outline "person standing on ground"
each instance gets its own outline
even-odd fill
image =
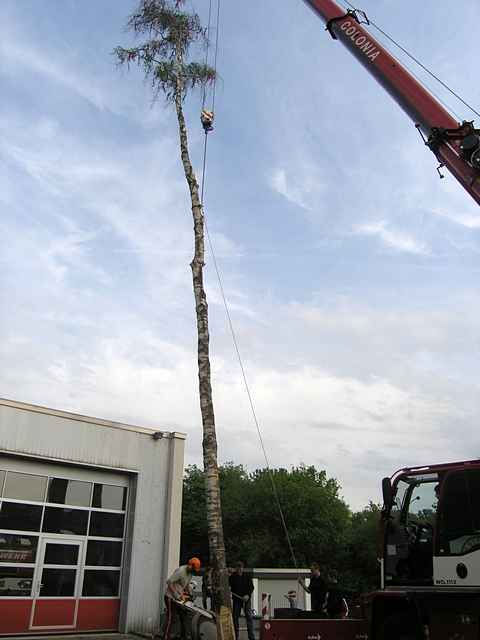
[[[320,567],[318,563],[312,563],[310,570],[311,573],[308,587],[305,583],[304,579],[300,578],[298,581],[304,590],[311,595],[311,611],[323,616],[325,615],[325,611],[326,597],[328,589],[325,581],[321,575]]]
[[[176,569],[168,579],[165,595],[166,616],[163,633],[163,640],[170,640],[172,626],[177,619],[181,627],[181,637],[185,640],[189,637],[185,625],[184,613],[178,605],[184,602],[187,598],[187,593],[192,579],[192,575],[199,572],[201,564],[199,558],[193,557],[188,561],[187,565],[183,565]]]
[[[204,609],[208,609],[208,598],[210,601],[210,609],[214,609],[212,597],[213,597],[212,590],[212,571],[211,567],[207,567],[205,570],[202,581],[202,604]]]
[[[329,576],[328,591],[326,598],[326,603],[325,607],[329,618],[340,619],[348,618],[349,610],[345,596],[345,594],[338,584],[338,575],[333,571]]]
[[[255,640],[255,636],[253,628],[253,619],[251,607],[251,598],[254,588],[252,578],[244,572],[244,566],[243,562],[237,562],[234,570],[229,579],[230,587],[232,595],[233,611],[233,618],[236,640],[239,640],[239,620],[243,607],[247,626],[248,640]]]

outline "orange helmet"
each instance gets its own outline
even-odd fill
[[[188,566],[197,572],[200,570],[201,564],[200,560],[196,557],[192,557],[192,558],[188,560]]]

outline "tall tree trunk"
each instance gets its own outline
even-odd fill
[[[180,82],[176,90],[175,102],[179,130],[181,158],[187,183],[189,188],[194,226],[195,248],[191,265],[196,312],[198,341],[198,369],[200,402],[203,430],[203,454],[206,488],[207,523],[210,557],[210,562],[213,570],[212,585],[215,607],[218,615],[217,622],[219,637],[225,640],[234,640],[234,634],[231,613],[231,599],[226,562],[222,519],[214,409],[212,396],[209,345],[208,307],[203,281],[203,268],[205,263],[204,228],[204,215],[198,185],[189,154],[187,130],[182,105],[182,92]]]

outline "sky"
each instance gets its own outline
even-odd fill
[[[401,467],[480,457],[479,330],[480,222],[478,207],[450,176],[438,179],[435,158],[423,144],[412,122],[346,50],[325,33],[323,24],[301,0],[221,1],[215,129],[209,139],[205,207],[207,219],[248,380],[272,466],[315,465],[340,481],[342,497],[355,509],[380,499],[380,479]],[[197,388],[195,320],[190,267],[193,235],[188,195],[178,153],[176,119],[162,98],[154,104],[150,88],[137,69],[118,69],[112,49],[133,42],[124,25],[137,4],[130,0],[83,2],[76,0],[3,0],[0,6],[0,206],[0,250],[1,356],[0,396],[113,420],[187,433],[186,464],[201,464],[201,426]],[[449,3],[382,0],[362,0],[362,9],[478,109],[480,89],[473,81],[477,48],[470,26],[479,22],[480,8],[476,0],[457,0],[455,20]],[[205,274],[210,315],[212,376],[220,458],[254,469],[265,465],[227,323],[210,251]],[[201,97],[194,94],[185,104],[193,163],[201,170],[203,135],[199,120]],[[426,82],[460,118],[472,119],[474,115],[430,79]],[[209,0],[195,0],[193,6],[205,20]]]

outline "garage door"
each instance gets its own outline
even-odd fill
[[[19,461],[0,457],[0,634],[31,632],[117,630],[120,603],[128,493],[128,475],[33,462]]]

